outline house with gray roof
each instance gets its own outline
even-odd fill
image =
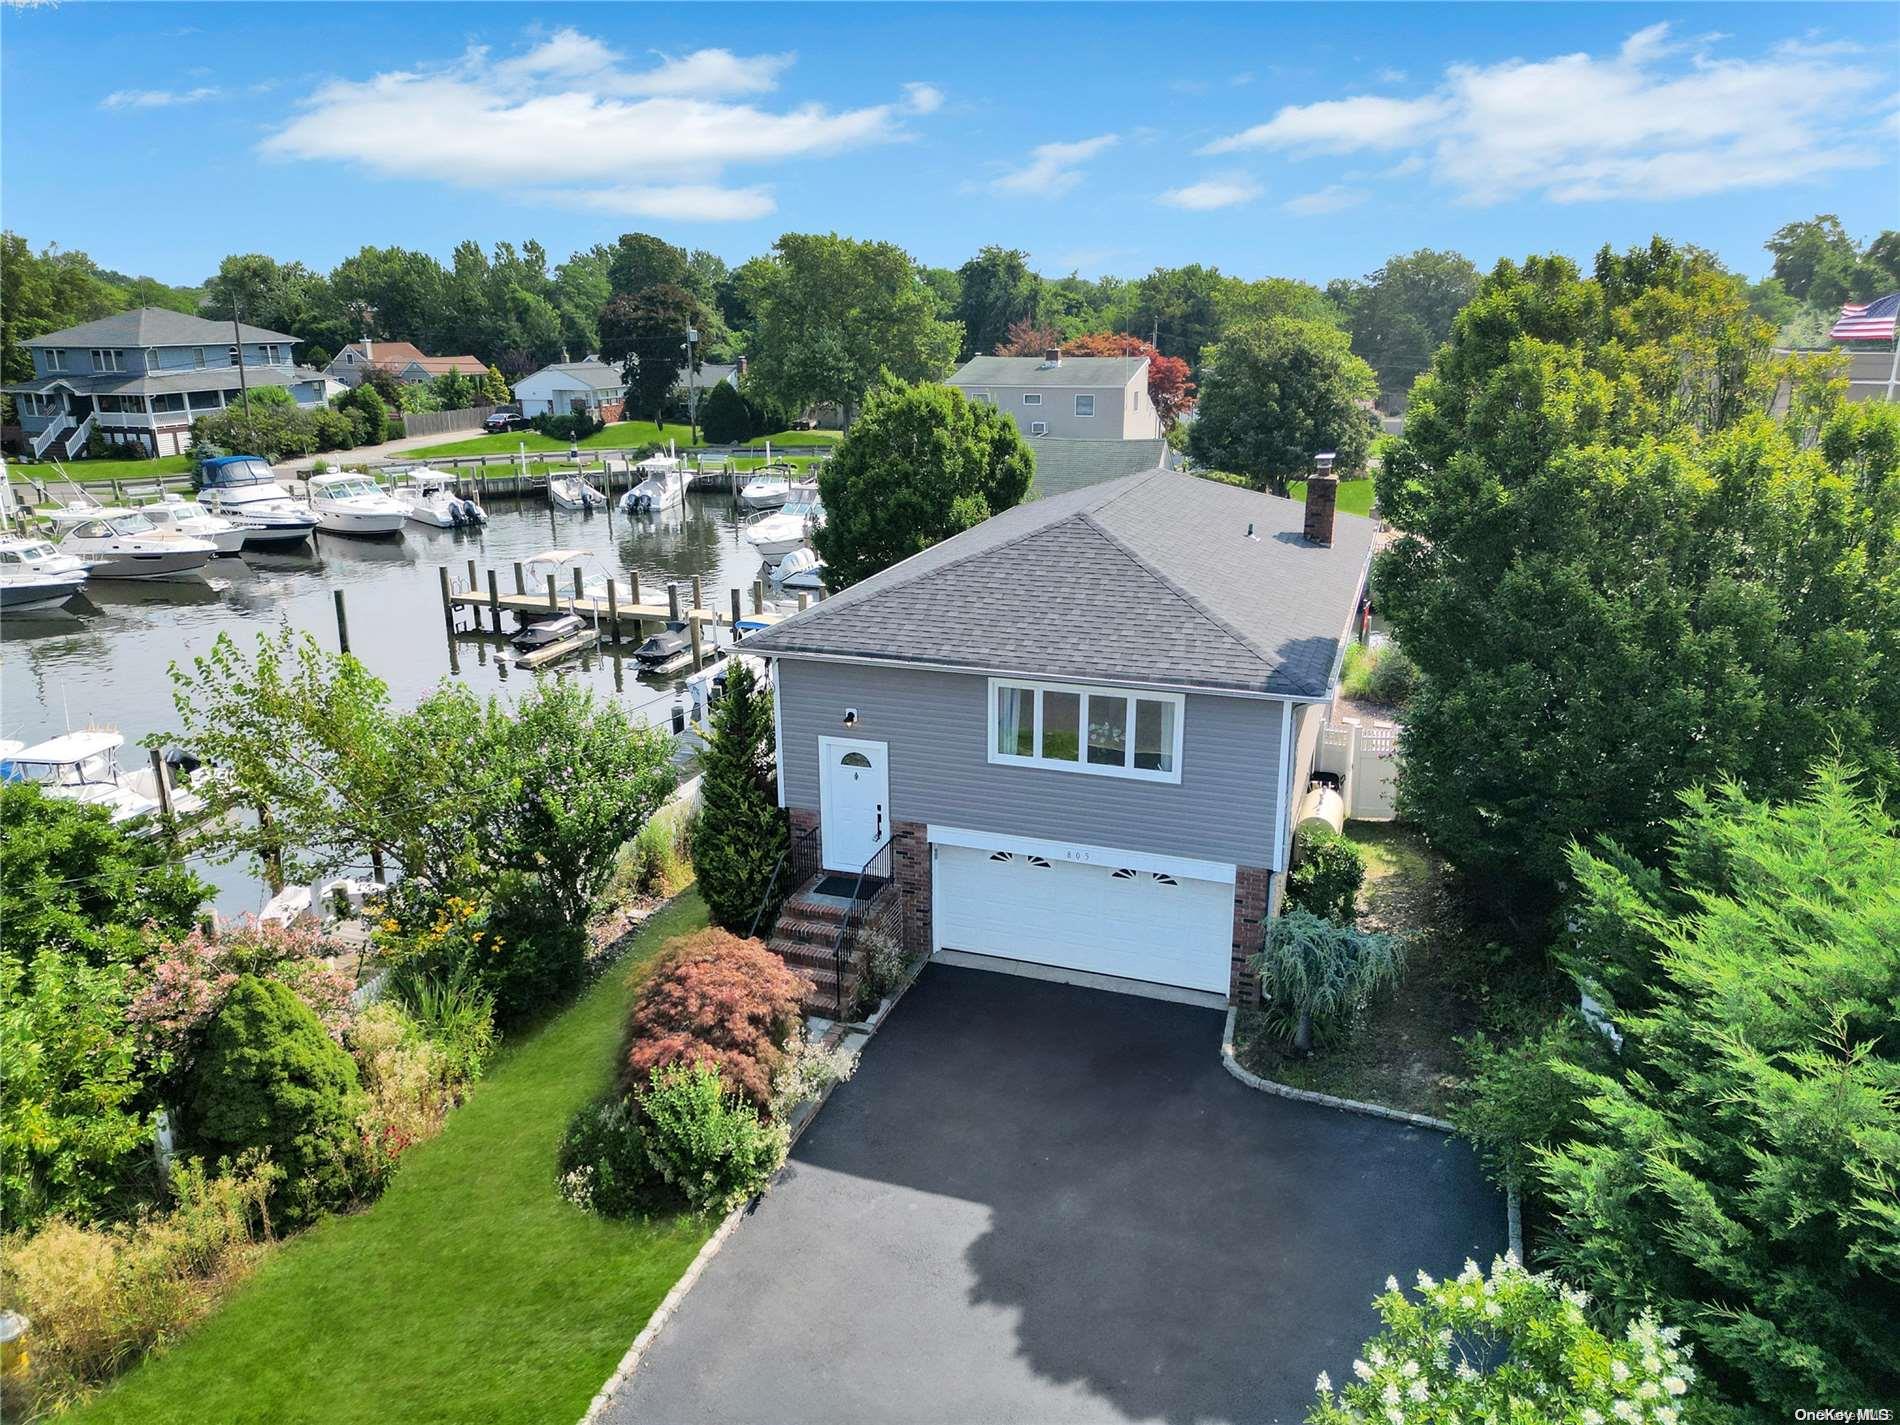
[[[816,1002],[851,995],[853,968],[812,925],[837,927],[839,911],[870,895],[914,950],[957,962],[1219,1005],[1251,991],[1247,963],[1281,894],[1296,811],[1361,602],[1373,540],[1372,521],[1336,512],[1337,480],[1316,474],[1306,504],[1154,468],[1022,504],[745,639],[744,649],[773,663],[780,798],[794,825],[796,867],[810,876],[781,917],[771,943],[813,982]]]
[[[244,387],[283,386],[299,406],[320,407],[339,386],[319,371],[295,363],[296,337],[253,326],[213,320],[148,306],[25,340],[34,364],[33,378],[4,388],[15,400],[25,443],[36,458],[64,459],[82,451],[95,428],[112,440],[143,445],[155,455],[182,453],[188,446],[192,419],[239,402]]]
[[[579,361],[549,364],[514,383],[515,397],[523,415],[531,417],[539,414],[565,415],[582,408],[604,422],[620,420],[627,388],[622,371],[595,358]]]
[[[1111,441],[1160,439],[1165,433],[1148,391],[1146,357],[1066,357],[1056,348],[1041,357],[975,356],[950,377],[948,383],[972,400],[991,404],[1013,416],[1024,434],[1033,438]]]

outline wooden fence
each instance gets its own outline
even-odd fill
[[[419,413],[403,413],[402,418],[405,436],[430,436],[480,428],[483,422],[496,408],[492,403],[454,410]]]

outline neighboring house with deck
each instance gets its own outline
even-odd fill
[[[360,385],[372,369],[386,369],[402,384],[420,384],[452,372],[469,376],[478,381],[485,377],[488,366],[473,355],[429,356],[409,342],[382,341],[368,338],[346,345],[329,364],[325,374],[349,387]]]
[[[142,444],[156,455],[183,453],[189,443],[191,420],[239,403],[243,385],[285,387],[300,407],[321,407],[337,387],[320,371],[295,364],[297,337],[256,327],[212,320],[148,306],[25,340],[35,366],[32,379],[4,387],[15,399],[24,444],[36,458],[65,459],[82,452],[94,428],[112,440]],[[239,371],[239,339],[242,343],[243,381]]]
[[[812,980],[817,1004],[855,990],[855,957],[832,950],[845,918],[900,927],[910,949],[947,959],[1222,1005],[1251,991],[1247,965],[1281,896],[1295,818],[1363,591],[1373,542],[1372,521],[1336,513],[1337,480],[1318,475],[1304,504],[1156,468],[1022,504],[744,640],[775,665],[779,793],[794,826],[794,865],[802,880],[773,933],[773,946]]]
[[[605,422],[620,420],[627,387],[620,370],[595,359],[577,362],[549,364],[514,383],[515,399],[523,415],[530,417],[541,414],[566,415],[579,406]]]

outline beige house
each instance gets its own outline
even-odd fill
[[[1059,350],[1049,350],[1043,358],[976,356],[950,377],[948,383],[973,401],[985,401],[1012,415],[1024,434],[1033,438],[1113,441],[1160,440],[1165,433],[1148,391],[1146,357],[1064,357]]]

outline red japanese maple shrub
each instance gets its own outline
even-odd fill
[[[729,1088],[763,1111],[770,1102],[773,1078],[798,1030],[805,982],[762,943],[710,927],[671,945],[644,985],[633,1009],[625,1088],[636,1091],[648,1083],[653,1070],[676,1064],[710,1064]]]

